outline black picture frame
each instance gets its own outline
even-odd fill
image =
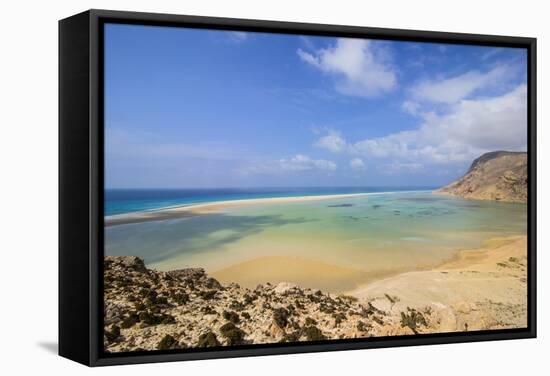
[[[527,338],[536,338],[536,39],[532,38],[423,31],[271,21],[190,16],[101,10],[90,10],[59,21],[59,355],[90,366],[282,354],[469,342]],[[159,351],[107,354],[102,351],[103,335],[102,257],[103,234],[103,26],[105,22],[243,31],[347,37],[408,41],[525,48],[528,54],[528,278],[528,326],[524,329],[510,329],[470,332],[427,334],[347,340],[335,340],[315,342],[255,345],[221,348]]]

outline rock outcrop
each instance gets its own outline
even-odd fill
[[[162,350],[259,344],[386,336],[524,327],[526,323],[526,237],[518,237],[488,248],[479,264],[479,251],[467,252],[452,265],[431,271],[405,273],[353,291],[350,295],[329,294],[288,283],[258,285],[255,289],[244,288],[234,283],[222,284],[207,275],[203,269],[195,268],[166,272],[147,269],[140,258],[129,256],[107,256],[104,260],[104,348],[106,352],[118,352]],[[430,287],[435,280],[439,281],[437,290]],[[468,258],[474,257],[473,262],[462,265]],[[466,294],[474,294],[464,302]]]
[[[413,319],[418,321],[412,328],[401,324],[399,317],[390,317],[383,311],[366,302],[360,302],[353,296],[327,294],[318,290],[304,289],[289,283],[259,285],[254,289],[243,288],[236,284],[223,285],[209,276],[201,269],[188,269],[166,272],[147,269],[140,258],[129,256],[107,256],[104,260],[104,347],[107,352],[177,349],[282,342],[313,341],[332,339],[366,337],[393,334],[410,334],[423,331],[422,326],[425,322],[417,316]]]
[[[471,166],[464,176],[447,186],[435,191],[435,193],[448,194],[471,199],[492,200],[509,202],[526,203],[528,191],[527,186],[527,153],[521,152],[496,151],[487,153],[474,160]]]

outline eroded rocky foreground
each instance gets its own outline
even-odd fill
[[[254,289],[243,288],[234,283],[223,285],[200,269],[187,269],[164,272],[147,269],[141,259],[131,256],[107,256],[104,260],[104,345],[106,351],[115,352],[225,346],[384,336],[527,327],[527,237],[523,235],[487,240],[482,248],[462,251],[454,260],[432,270],[408,272],[375,282],[355,290],[348,295],[327,294],[317,290],[305,289],[289,283],[259,285]]]
[[[106,351],[114,352],[224,346],[233,345],[321,340],[421,333],[433,330],[431,308],[419,309],[405,307],[399,315],[391,314],[377,308],[368,301],[360,302],[353,296],[327,294],[317,290],[304,289],[288,283],[259,285],[254,289],[243,288],[236,284],[223,285],[209,276],[201,269],[188,269],[164,272],[147,269],[140,258],[129,256],[107,256],[104,260],[104,299],[105,303],[104,320],[104,345]],[[388,301],[395,299],[388,295]]]

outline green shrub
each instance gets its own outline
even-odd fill
[[[210,306],[205,306],[201,308],[201,312],[206,315],[213,314],[217,314],[217,312]]]
[[[337,326],[339,326],[343,320],[344,321],[346,318],[346,316],[342,313],[335,313],[332,315],[335,320],[336,327]]]
[[[335,310],[333,306],[331,306],[321,303],[319,307],[320,311],[327,314],[331,314],[335,312]]]
[[[240,321],[239,315],[236,312],[232,311],[226,311],[224,310],[222,315],[224,319],[225,319],[234,324],[238,324]]]
[[[120,326],[124,329],[129,328],[135,325],[139,320],[138,314],[132,313],[123,320]]]
[[[139,321],[148,325],[153,325],[155,324],[155,320],[153,315],[152,315],[147,311],[143,311],[139,313]]]
[[[200,335],[198,340],[197,347],[201,348],[210,347],[215,347],[220,345],[219,341],[218,341],[216,336],[213,332],[209,331]]]
[[[303,333],[308,341],[317,341],[326,339],[327,338],[323,335],[322,331],[315,326],[308,326],[303,329]]]
[[[315,303],[319,303],[321,300],[321,298],[316,294],[311,294],[307,296],[311,302]]]
[[[229,308],[234,310],[237,311],[241,311],[245,309],[246,308],[244,304],[236,300],[234,300],[230,303]]]
[[[168,302],[167,298],[164,296],[158,296],[156,300],[156,304],[167,304]]]
[[[253,303],[257,298],[257,295],[251,295],[247,293],[247,294],[244,295],[244,303],[245,305],[249,305]]]
[[[240,329],[230,322],[224,324],[220,329],[220,333],[225,337],[229,345],[237,345],[242,344],[245,336],[245,332]]]
[[[390,296],[389,294],[385,293],[385,297],[389,300],[391,304],[394,304],[399,301],[399,298],[396,296]]]
[[[296,330],[296,331],[289,333],[285,333],[281,340],[279,342],[283,343],[286,342],[298,342],[300,338],[301,334],[301,332],[300,330]]]
[[[305,324],[306,326],[317,325],[317,321],[310,317],[306,317],[305,322]]]
[[[408,307],[406,312],[401,312],[401,327],[408,327],[413,331],[416,335],[420,326],[427,326],[426,320],[422,313],[412,308]]]
[[[358,321],[357,326],[357,330],[361,332],[365,332],[368,331],[369,327],[369,326],[362,321]]]
[[[178,347],[178,342],[175,338],[170,335],[166,334],[157,345],[157,349],[162,350],[173,349]]]
[[[172,299],[179,305],[182,305],[187,303],[190,299],[189,300],[189,295],[183,292],[173,293]]]
[[[117,340],[120,336],[120,327],[116,325],[113,325],[110,330],[106,329],[104,329],[104,334],[107,339],[109,342],[113,342]]]
[[[346,295],[341,295],[340,297],[341,299],[350,303],[357,302],[358,300],[358,298],[354,296]]]
[[[273,311],[273,316],[274,320],[279,327],[284,328],[286,327],[288,323],[288,319],[290,315],[289,311],[287,309],[283,308],[278,308],[274,310]]]
[[[365,308],[363,307],[362,313],[361,313],[363,317],[367,318],[369,316],[378,313],[383,313],[383,312],[375,307],[369,302],[367,304],[367,308]]]
[[[176,322],[175,318],[173,316],[166,314],[162,314],[157,321],[158,322],[159,320],[161,324],[172,324]]]
[[[199,295],[205,300],[209,300],[214,299],[217,292],[216,290],[204,290],[206,291],[201,291]]]

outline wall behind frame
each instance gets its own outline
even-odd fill
[[[326,353],[119,367],[91,370],[54,355],[57,339],[57,40],[57,20],[92,7],[97,8],[326,23],[461,32],[530,36],[538,38],[538,79],[539,167],[550,164],[548,133],[545,129],[548,77],[544,67],[548,65],[550,31],[546,26],[544,3],[535,1],[501,1],[497,3],[464,0],[460,2],[445,3],[434,1],[357,2],[351,1],[326,2],[268,1],[263,2],[194,0],[182,1],[98,1],[60,1],[53,3],[12,2],[3,10],[6,16],[0,25],[2,38],[3,125],[0,149],[2,165],[3,230],[0,238],[3,260],[1,279],[4,302],[0,314],[4,327],[0,343],[3,359],[0,370],[13,373],[46,371],[70,375],[94,372],[117,375],[185,372],[200,375],[252,375],[311,374],[324,375],[365,373],[374,374],[447,375],[481,374],[514,375],[529,372],[541,375],[549,345],[550,328],[544,319],[549,313],[549,274],[541,271],[550,261],[544,250],[550,248],[550,240],[543,230],[549,226],[550,203],[543,193],[550,188],[550,178],[543,168],[539,168],[539,255],[539,339],[511,341]]]

